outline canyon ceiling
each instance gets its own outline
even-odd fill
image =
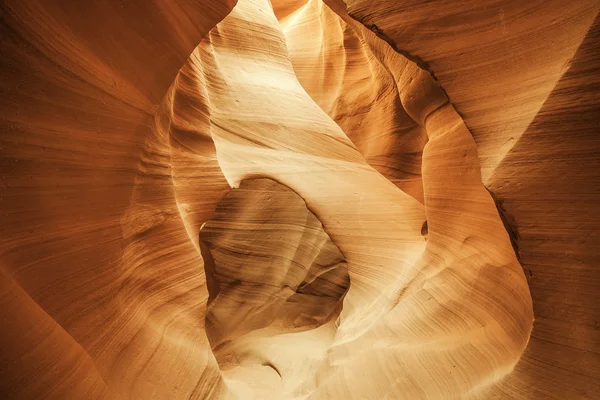
[[[2,0],[0,12],[0,399],[600,399],[600,25],[598,0],[270,0],[116,0],[112,1]]]

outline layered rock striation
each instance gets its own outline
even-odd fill
[[[600,391],[598,272],[600,181],[598,118],[600,114],[597,2],[449,2],[329,0],[204,0],[180,4],[165,2],[90,3],[5,1],[2,5],[0,80],[1,159],[0,332],[0,393],[2,398],[113,399],[180,398],[213,399],[591,398]]]

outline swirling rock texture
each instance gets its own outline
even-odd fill
[[[148,399],[234,399],[593,398],[600,393],[600,273],[600,134],[600,43],[597,1],[485,1],[295,0],[71,2],[5,0],[1,12],[1,103],[0,388],[1,398]]]

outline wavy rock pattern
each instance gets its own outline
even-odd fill
[[[313,398],[587,398],[600,392],[598,345],[598,247],[600,184],[597,131],[599,110],[598,3],[553,1],[524,4],[500,0],[481,2],[354,0],[274,0],[198,1],[178,5],[167,2],[90,3],[5,1],[1,7],[1,172],[0,316],[0,393],[3,398],[145,399],[150,398]],[[273,229],[276,238],[260,231]]]
[[[568,2],[560,0],[529,2],[526,6],[517,2],[495,0],[456,2],[445,0],[426,1],[344,0],[351,16],[372,29],[396,47],[424,65],[435,74],[450,97],[454,105],[463,116],[476,141],[482,165],[482,174],[486,184],[498,165],[527,129],[562,75],[568,70],[572,59],[600,9],[600,3],[595,0]]]
[[[221,0],[178,5],[167,1],[97,2],[42,1],[38,2],[3,1],[1,21],[1,168],[0,261],[1,268],[0,393],[2,398],[55,399],[135,398],[205,398],[220,383],[217,365],[208,347],[202,318],[206,295],[200,257],[190,244],[174,196],[174,175],[163,143],[156,143],[155,116],[165,95],[185,60],[210,29],[228,14],[235,3]]]

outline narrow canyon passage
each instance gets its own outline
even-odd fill
[[[2,215],[1,271],[0,398],[21,399],[325,399],[592,398],[600,392],[599,277],[596,265],[600,257],[600,142],[598,129],[600,68],[597,1],[535,1],[527,5],[500,0],[480,2],[357,0],[240,0],[236,1],[85,3],[56,2],[2,3],[1,121]]]

